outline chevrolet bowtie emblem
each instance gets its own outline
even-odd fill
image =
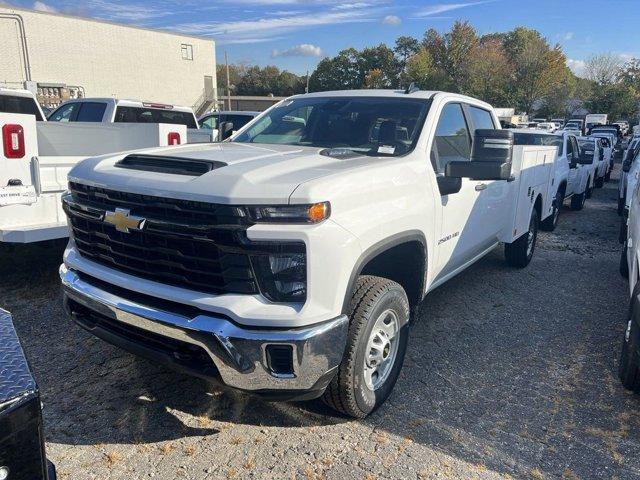
[[[125,233],[129,233],[130,230],[142,230],[145,225],[146,219],[141,217],[130,215],[130,211],[128,209],[116,208],[114,212],[105,211],[103,221],[114,226],[116,230]]]

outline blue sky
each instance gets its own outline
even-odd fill
[[[420,39],[426,29],[448,30],[456,19],[469,20],[481,34],[508,30],[520,25],[538,29],[553,43],[560,43],[574,69],[579,72],[581,63],[591,55],[606,52],[619,55],[624,59],[640,55],[640,0],[460,0],[442,1],[434,0],[291,0],[217,0],[208,2],[204,0],[87,0],[81,1],[59,0],[34,1],[30,0],[9,0],[12,5],[80,15],[148,27],[174,30],[212,38],[216,41],[217,60],[221,63],[227,50],[230,61],[264,65],[270,64],[299,73],[313,69],[323,56],[330,56],[347,47],[360,48],[384,42],[391,45],[399,35],[412,35]]]

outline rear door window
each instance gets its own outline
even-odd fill
[[[118,106],[116,110],[115,122],[142,123],[155,123],[178,124],[186,125],[189,128],[198,128],[194,116],[191,112],[183,112],[166,109],[156,109],[141,107]]]
[[[27,114],[34,115],[37,121],[42,121],[43,119],[41,114],[34,99],[29,97],[16,96],[10,95],[0,95],[0,112],[7,113]]]
[[[81,122],[102,122],[104,114],[107,104],[100,102],[82,102],[79,110],[77,116],[76,121]]]
[[[252,120],[252,117],[247,115],[236,115],[228,114],[225,121],[233,123],[233,129],[234,131],[238,130],[244,126],[250,121]]]
[[[49,121],[60,122],[70,122],[75,121],[80,104],[78,103],[69,103],[61,106],[50,115],[48,119]]]

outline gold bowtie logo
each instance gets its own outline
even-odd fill
[[[105,212],[103,221],[114,226],[116,230],[124,233],[128,233],[132,230],[141,230],[145,227],[146,218],[130,215],[129,209],[116,208],[114,212]]]

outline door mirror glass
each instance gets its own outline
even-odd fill
[[[227,139],[232,136],[233,130],[233,123],[231,122],[223,122],[219,124],[218,137],[218,141],[223,141]]]
[[[476,129],[474,137],[471,161],[465,162],[453,161],[448,164],[445,172],[446,176],[452,177],[469,178],[477,180],[510,180],[511,176],[514,135],[510,130]]]

